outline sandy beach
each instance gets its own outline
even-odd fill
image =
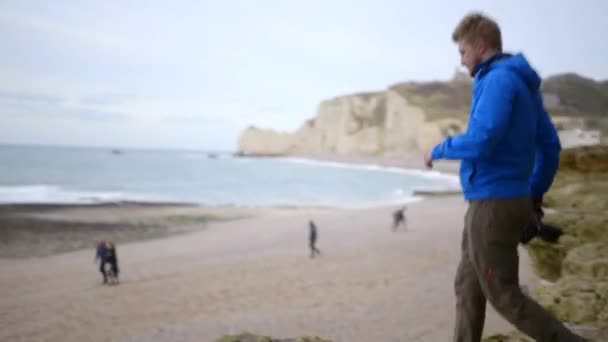
[[[0,341],[213,341],[221,335],[246,331],[280,337],[315,335],[339,341],[446,341],[450,339],[454,316],[454,300],[452,283],[459,257],[460,238],[466,204],[459,195],[425,200],[409,206],[407,231],[390,232],[392,207],[345,209],[315,208],[283,208],[249,209],[166,206],[132,208],[116,207],[63,207],[37,212],[36,219],[82,222],[142,222],[156,222],[167,217],[180,217],[178,226],[198,225],[186,217],[212,217],[216,219],[205,221],[204,228],[162,238],[117,244],[121,272],[121,285],[104,286],[93,260],[95,251],[91,248],[40,257],[0,259]],[[314,259],[309,258],[307,242],[307,222],[313,218],[319,227],[319,247],[324,255]],[[486,333],[509,330],[509,326],[489,306]],[[520,272],[522,284],[531,285],[537,281],[531,271],[526,253],[522,250]]]

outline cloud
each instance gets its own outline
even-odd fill
[[[265,0],[255,3],[242,0],[165,3],[160,1],[129,0],[118,3],[68,1],[41,8],[37,0],[0,1],[0,36],[5,52],[0,60],[0,120],[17,135],[32,137],[30,125],[48,133],[48,137],[104,141],[112,144],[118,139],[156,146],[203,144],[232,146],[240,129],[251,124],[283,130],[297,129],[306,119],[314,116],[320,101],[339,95],[384,88],[402,80],[448,79],[458,63],[458,55],[448,36],[462,14],[474,7],[496,15],[504,29],[506,47],[525,51],[542,72],[573,71],[600,78],[607,78],[606,50],[601,39],[607,23],[601,15],[608,3],[597,0],[586,6],[573,7],[568,1],[543,1],[526,5],[530,10],[524,13],[511,3],[474,1],[436,9],[434,4],[391,0],[351,2],[344,0],[325,2],[315,0],[299,4]],[[541,21],[534,17],[540,8],[551,14]],[[27,124],[11,127],[8,121],[27,120]],[[555,58],[555,51],[560,51],[560,58]]]
[[[0,91],[0,102],[5,102],[21,104],[38,104],[55,105],[59,104],[65,100],[57,96],[46,94],[30,92],[16,91]]]
[[[267,106],[263,106],[257,109],[259,110],[256,111],[263,113],[282,114],[284,114],[288,112],[288,109],[282,106],[276,106],[271,105]]]
[[[120,112],[98,110],[89,108],[79,107],[73,107],[69,108],[65,108],[57,113],[58,115],[90,121],[111,121],[115,122],[128,120],[131,116],[129,114]]]
[[[181,126],[187,125],[196,126],[202,126],[227,127],[234,127],[238,124],[233,120],[229,118],[225,117],[216,116],[200,114],[187,114],[185,115],[167,115],[162,117],[160,122],[162,123],[173,124]]]
[[[124,121],[132,116],[124,112],[107,110],[100,110],[95,108],[78,106],[73,106],[65,105],[64,100],[58,97],[42,94],[14,92],[0,92],[0,106],[1,104],[0,116],[10,115],[15,116],[25,116],[43,118],[58,118],[58,117],[90,121]]]
[[[55,38],[69,43],[73,46],[94,50],[96,52],[118,57],[123,57],[130,54],[131,55],[135,52],[127,41],[119,36],[104,31],[92,30],[84,25],[70,25],[66,21],[54,20],[50,20],[43,16],[15,11],[5,7],[0,13],[0,23],[15,28],[21,29],[25,32],[42,33],[48,37]]]
[[[80,103],[84,105],[120,105],[133,100],[141,98],[133,94],[121,93],[103,93],[99,94],[89,95],[85,96],[80,99]]]

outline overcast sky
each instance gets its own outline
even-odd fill
[[[319,101],[338,95],[380,89],[404,80],[445,80],[451,77],[459,63],[457,49],[451,41],[451,32],[461,17],[471,10],[481,10],[494,17],[502,27],[505,50],[525,53],[542,76],[565,72],[576,72],[595,79],[608,79],[608,1],[513,1],[308,0],[304,1],[270,0],[160,1],[54,1],[0,0],[0,142],[105,146],[213,149],[234,150],[239,132],[250,124],[284,130],[295,130],[305,119],[314,116]]]

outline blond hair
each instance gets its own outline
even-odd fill
[[[494,20],[480,13],[475,12],[467,15],[463,18],[461,20],[454,30],[452,36],[453,42],[465,41],[469,43],[475,43],[480,39],[487,43],[490,48],[502,51],[502,41],[500,28]]]

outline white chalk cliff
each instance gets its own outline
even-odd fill
[[[323,155],[332,154],[345,155],[398,156],[427,151],[446,136],[456,134],[465,130],[471,95],[471,83],[468,76],[457,73],[451,81],[419,83],[409,82],[396,84],[383,91],[342,96],[320,102],[315,118],[307,120],[296,132],[287,133],[253,127],[249,127],[242,132],[238,141],[238,150],[239,154],[272,156],[287,155]],[[560,98],[550,93],[554,98],[548,98],[545,104],[549,107],[558,106]]]
[[[272,130],[250,127],[241,133],[238,143],[239,153],[250,155],[310,155],[329,154],[352,155],[402,155],[413,152],[427,150],[449,133],[455,133],[464,129],[466,122],[463,118],[446,118],[430,120],[422,107],[411,104],[396,85],[384,91],[343,96],[321,102],[314,118],[307,121],[296,131],[292,133],[277,132]]]

